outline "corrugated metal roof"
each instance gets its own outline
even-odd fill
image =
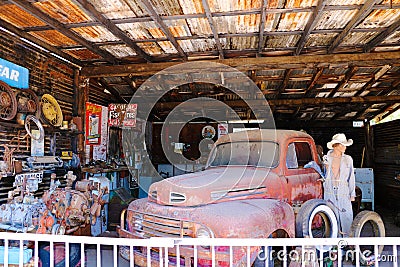
[[[13,25],[20,28],[29,27],[41,26],[45,26],[46,24],[39,19],[38,19],[34,16],[31,15],[20,8],[14,5],[0,5],[0,10],[1,18]]]
[[[369,28],[384,27],[388,27],[400,19],[400,14],[399,10],[392,9],[388,9],[386,10],[376,10],[371,12],[371,14],[366,17],[356,28]]]
[[[307,24],[307,23],[309,19],[312,14],[311,12],[296,12],[298,13],[282,14],[277,31],[292,31],[303,30]]]
[[[356,45],[360,43],[367,43],[373,39],[377,34],[378,33],[372,32],[351,32],[353,33],[349,33],[344,39],[341,45]]]
[[[106,18],[111,19],[120,19],[128,17],[144,16],[148,14],[141,9],[138,5],[136,1],[126,0],[115,0],[111,1],[97,0],[92,0],[90,1],[97,10],[103,14]],[[132,11],[135,10],[135,12]]]
[[[358,11],[357,9],[352,9],[354,10],[340,10],[328,11],[324,11],[322,16],[320,20],[317,23],[315,28],[319,30],[324,29],[344,29],[346,25],[353,17]]]
[[[68,46],[75,45],[78,43],[73,40],[67,37],[58,31],[54,30],[45,30],[47,31],[43,31],[31,32],[30,34],[39,39],[54,46]]]
[[[77,33],[85,39],[90,41],[91,42],[97,42],[116,41],[120,39],[114,35],[105,28],[101,26],[94,26],[92,27],[88,27],[74,28],[73,31]]]
[[[62,50],[66,53],[70,55],[78,58],[82,60],[94,60],[102,58],[98,55],[85,48],[79,48],[77,49],[70,49]]]
[[[105,45],[99,47],[107,51],[113,55],[118,58],[122,58],[136,55],[136,52],[131,48],[126,45]]]
[[[64,24],[73,23],[85,22],[91,20],[89,16],[85,13],[76,5],[70,0],[49,0],[45,1],[38,1],[33,3],[37,8],[51,17],[55,19]]]

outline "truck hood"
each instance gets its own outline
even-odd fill
[[[266,198],[271,193],[269,190],[279,191],[280,186],[276,183],[278,176],[271,169],[263,168],[236,166],[229,166],[225,167],[213,167],[203,171],[194,173],[177,176],[152,184],[149,189],[149,200],[163,205],[184,206],[196,206],[235,199]],[[268,188],[271,182],[274,184],[275,188]]]

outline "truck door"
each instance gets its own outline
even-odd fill
[[[290,197],[289,201],[291,204],[296,203],[301,203],[309,199],[318,198],[322,198],[322,186],[320,181],[317,180],[321,177],[313,168],[304,168],[304,165],[314,160],[309,142],[303,141],[295,141],[290,143],[287,148],[286,159],[286,169],[285,173],[288,183],[288,188],[290,193]]]

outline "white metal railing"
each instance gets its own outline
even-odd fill
[[[304,266],[311,261],[315,262],[317,266],[324,266],[324,261],[329,260],[337,262],[337,266],[362,266],[366,264],[377,266],[383,266],[398,267],[398,262],[400,242],[400,238],[390,237],[383,238],[371,237],[361,238],[329,239],[293,238],[284,239],[280,238],[274,239],[228,239],[186,238],[182,239],[162,238],[140,239],[76,236],[45,235],[2,232],[0,238],[2,242],[3,253],[0,257],[3,261],[4,266],[15,266],[9,263],[11,252],[19,249],[17,266],[39,266],[40,256],[39,246],[44,242],[49,246],[49,267],[58,266],[54,262],[55,258],[54,249],[56,244],[63,244],[65,258],[70,260],[70,252],[71,244],[79,244],[80,252],[81,266],[131,266],[145,266],[149,267],[158,266],[212,266],[251,266],[255,257],[259,258],[264,266],[268,266],[268,260],[271,255],[280,261],[280,266],[289,266],[289,262],[298,262],[300,266]],[[32,257],[29,263],[24,263],[24,249],[31,247]],[[121,259],[119,251],[123,246],[129,254],[129,261]],[[112,247],[112,257],[104,256],[104,246]],[[257,253],[261,248],[266,248],[267,255]],[[95,257],[88,252],[95,249]],[[65,266],[70,267],[70,261],[66,260]],[[335,248],[347,248],[345,255],[341,249]],[[370,250],[364,250],[366,245]],[[348,257],[355,258],[351,261]],[[43,267],[48,267],[44,263]]]

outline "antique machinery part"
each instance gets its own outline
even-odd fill
[[[89,180],[80,180],[82,181],[77,181],[75,185],[75,190],[77,190],[83,192],[87,192],[91,190],[93,186],[93,181]]]
[[[58,103],[54,97],[49,94],[44,94],[41,98],[41,107],[43,116],[47,122],[53,126],[54,126],[58,127],[62,125],[63,117],[63,115],[60,107]]]
[[[5,149],[3,155],[3,161],[7,163],[7,173],[11,173],[13,169],[13,163],[12,159],[13,153],[15,149],[15,148],[10,149],[7,145],[3,145]]]
[[[24,134],[26,135],[21,136],[21,131],[19,130],[18,129],[17,136],[13,137],[10,141],[8,145],[11,146],[16,142],[17,144],[17,148],[16,146],[15,152],[24,152],[24,150],[21,150],[20,148],[21,144],[21,140],[25,140],[25,149],[26,147],[25,152],[27,152],[29,151],[28,144],[28,140],[29,134]],[[22,145],[23,147],[23,144]]]
[[[32,139],[37,140],[42,140],[44,137],[44,129],[38,118],[32,115],[28,115],[25,120],[25,128],[28,134]],[[30,123],[31,121],[34,122],[39,130],[39,136],[33,135],[30,128],[31,128]]]
[[[35,115],[39,119],[41,114],[40,109],[40,103],[39,99],[33,90],[27,89],[19,89],[15,91],[15,96],[17,103],[17,112],[24,113],[29,113]]]
[[[17,102],[14,94],[11,88],[5,83],[1,81],[0,82],[0,118],[4,120],[10,120],[14,118],[17,112]]]

